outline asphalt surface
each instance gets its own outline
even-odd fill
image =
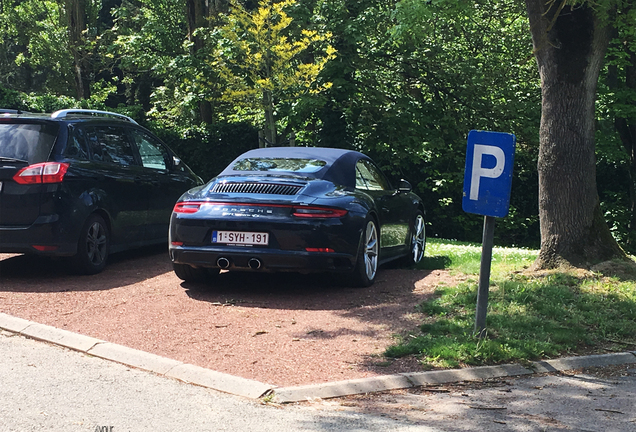
[[[185,432],[220,431],[382,431],[433,431],[405,420],[395,420],[374,415],[319,410],[314,407],[290,406],[282,408],[188,384],[60,347],[37,341],[3,331],[0,337],[0,432],[53,431],[73,432],[77,431],[140,432],[174,431]]]
[[[308,398],[309,402],[280,405],[226,394],[207,388],[190,384],[51,344],[26,338],[13,332],[0,331],[0,431],[130,431],[314,431],[517,431],[636,431],[636,364],[629,360],[630,352],[618,357],[622,363],[611,375],[578,373],[543,374],[489,379],[463,387],[462,383],[440,390],[415,392],[407,391],[334,399]],[[591,363],[608,361],[605,357],[593,357]]]

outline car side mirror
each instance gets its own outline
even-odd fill
[[[173,156],[173,168],[177,169],[178,167],[179,169],[182,163],[182,160],[179,158],[175,156]]]
[[[408,193],[412,191],[412,185],[407,180],[401,179],[398,184],[398,188],[397,189],[398,193]]]

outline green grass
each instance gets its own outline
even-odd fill
[[[481,256],[481,245],[449,240],[432,239],[428,238],[426,248],[426,253],[418,268],[425,269],[449,269],[454,273],[462,273],[470,275],[479,275]],[[491,276],[495,277],[530,266],[538,256],[538,251],[529,249],[515,248],[494,247],[492,261]]]
[[[572,271],[521,272],[532,264],[539,251],[495,247],[493,256],[487,320],[487,337],[479,340],[474,333],[477,281],[476,276],[454,287],[438,287],[434,297],[418,306],[424,317],[419,330],[400,338],[397,344],[388,348],[385,353],[386,357],[417,356],[425,367],[452,367],[527,361],[581,353],[632,350],[636,347],[636,273],[635,267],[621,264],[605,266],[605,275],[599,272]],[[481,246],[441,240],[429,240],[426,256],[419,268],[445,268],[456,274],[479,275]],[[608,276],[609,270],[621,276]]]

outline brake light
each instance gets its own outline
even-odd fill
[[[306,248],[305,250],[308,252],[316,252],[331,253],[335,252],[335,250],[331,248]]]
[[[13,180],[20,184],[42,184],[61,183],[69,167],[69,163],[51,162],[45,162],[27,166],[14,175]]]
[[[58,249],[60,247],[58,246],[38,245],[32,245],[33,248],[39,251],[44,252],[54,251]]]
[[[173,212],[178,213],[183,213],[190,214],[195,213],[200,210],[201,204],[202,203],[196,202],[177,202],[173,210]]]
[[[293,206],[293,215],[297,217],[310,218],[337,218],[345,216],[347,214],[347,210],[334,208],[322,207],[300,206]]]
[[[303,218],[337,218],[345,216],[349,211],[337,208],[314,206],[303,206],[283,204],[259,203],[240,203],[204,201],[186,201],[184,202],[178,202],[174,207],[173,212],[190,214],[198,212],[203,205],[214,206],[250,207],[288,208],[290,208],[293,216]]]

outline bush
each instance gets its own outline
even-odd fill
[[[26,110],[26,106],[23,101],[19,92],[12,90],[4,88],[0,86],[0,108],[11,109]]]
[[[176,152],[190,168],[206,181],[216,176],[235,158],[246,151],[258,147],[258,133],[256,128],[247,123],[218,123],[195,129],[190,129],[180,132],[169,129],[164,129],[152,124],[147,125],[150,129]]]

